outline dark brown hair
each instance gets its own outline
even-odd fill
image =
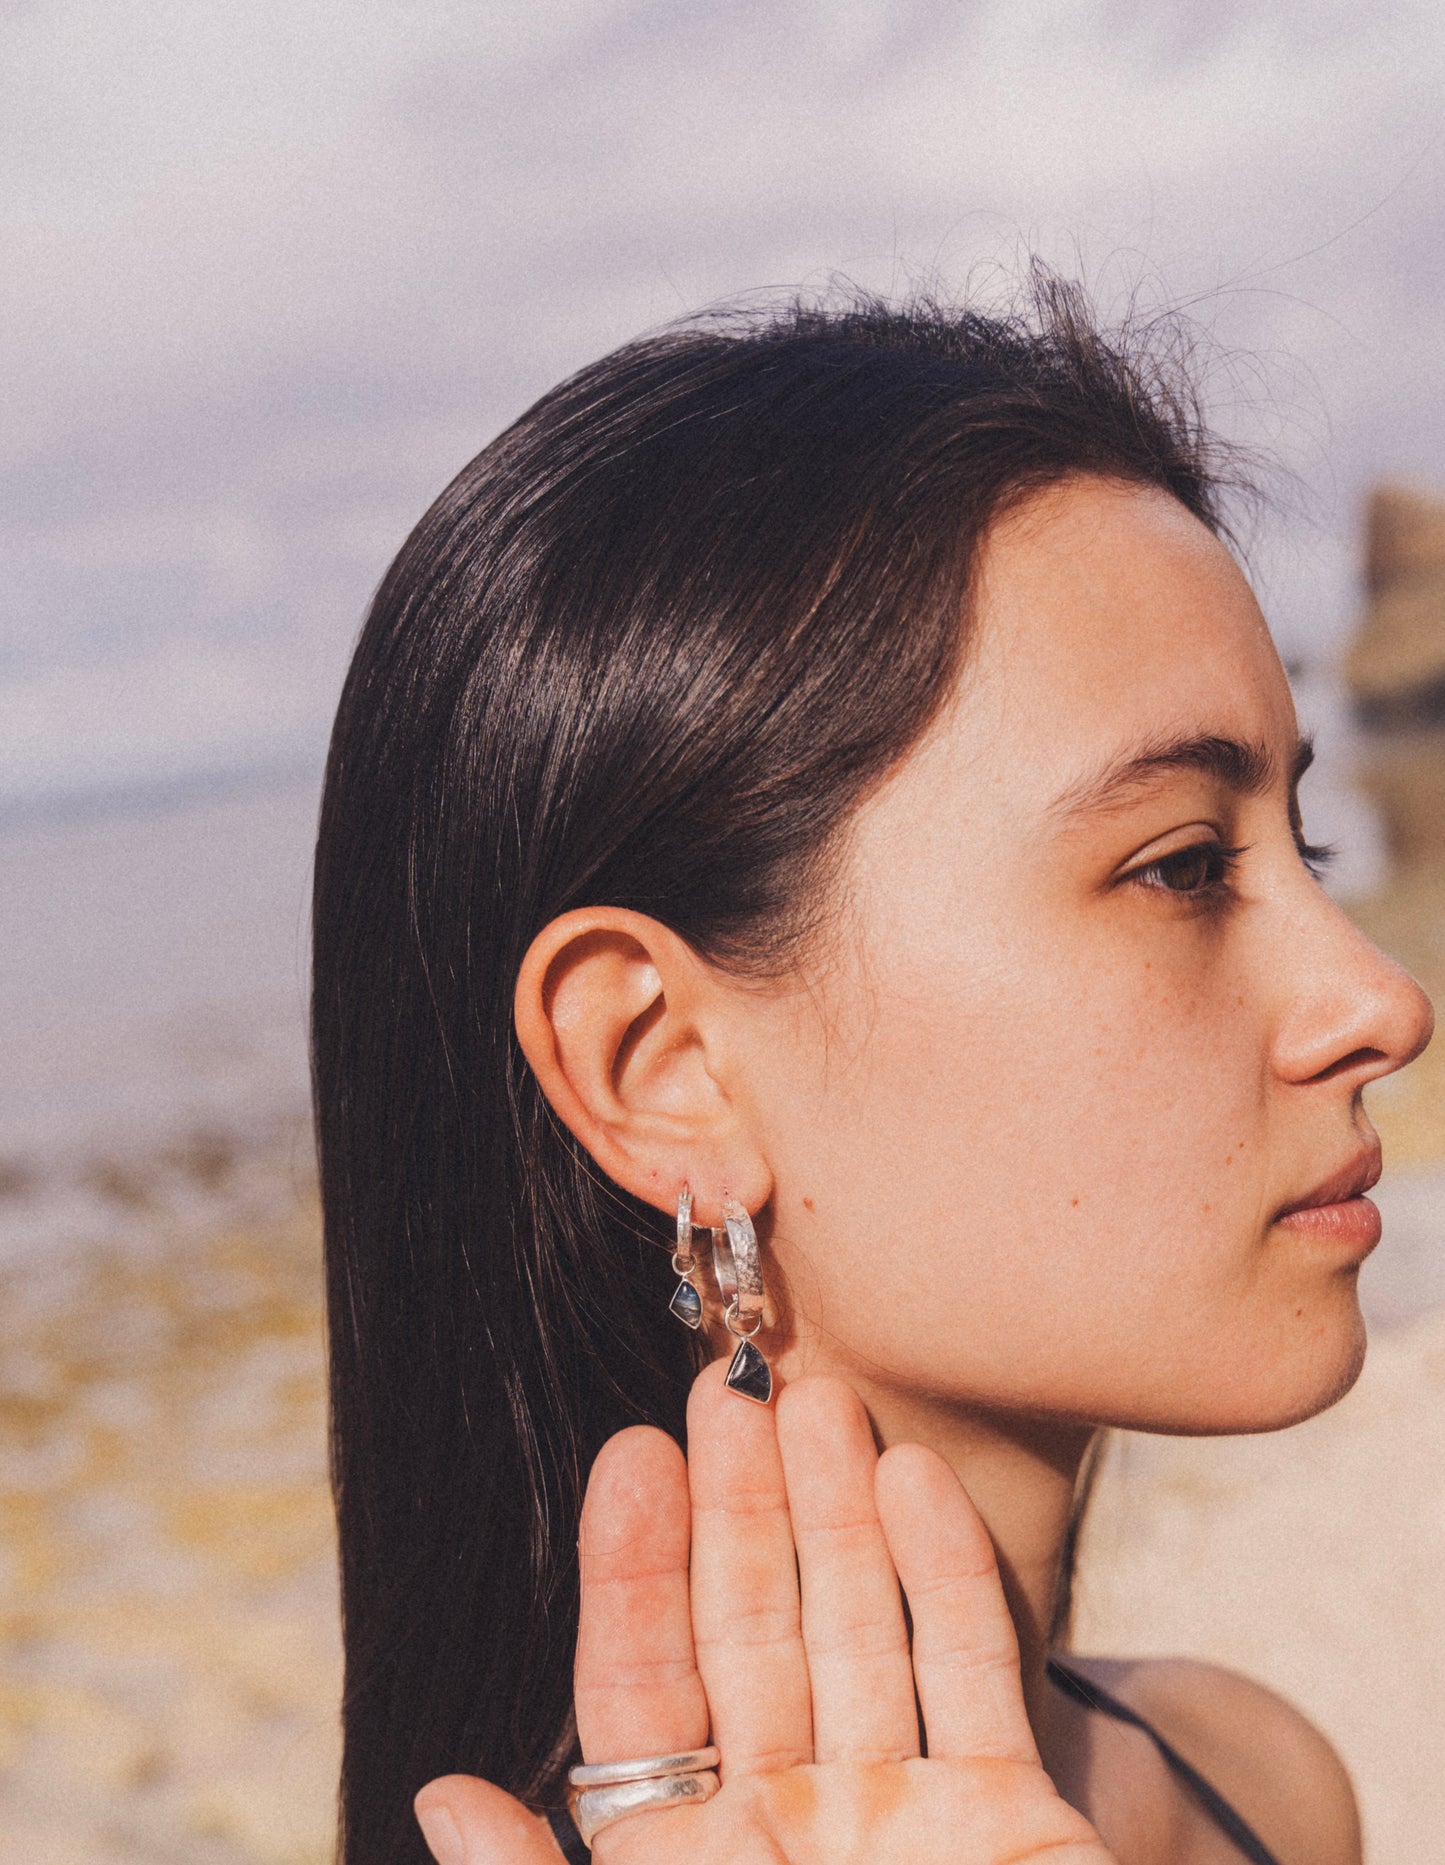
[[[659,1216],[609,1185],[552,1116],[517,1047],[510,1004],[520,961],[538,930],[566,909],[605,902],[656,916],[716,963],[760,972],[782,967],[828,909],[827,860],[850,813],[931,721],[962,664],[971,570],[987,527],[1008,504],[1080,472],[1166,489],[1208,525],[1219,525],[1211,453],[1193,397],[1152,343],[1098,331],[1078,290],[1036,274],[1027,309],[1002,316],[867,299],[708,319],[623,347],[547,395],[460,473],[418,525],[382,584],[358,642],[332,738],[315,869],[314,1068],[327,1249],[334,1467],[346,1644],[343,1858],[355,1865],[426,1859],[409,1804],[422,1783],[444,1771],[476,1771],[535,1803],[556,1802],[569,1749],[579,1501],[592,1457],[613,1431],[646,1420],[680,1437],[697,1348],[667,1314]]]

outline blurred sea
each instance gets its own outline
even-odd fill
[[[204,1225],[290,1206],[311,1176],[305,1032],[309,871],[320,783],[315,764],[306,774],[240,776],[58,799],[11,814],[0,829],[0,1018],[6,1061],[0,1076],[0,1262],[79,1241],[143,1240],[162,1211],[168,1224]]]

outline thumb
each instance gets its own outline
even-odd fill
[[[429,1782],[416,1796],[413,1807],[427,1845],[438,1865],[559,1865],[561,1855],[547,1823],[498,1786],[474,1777],[455,1774]]]

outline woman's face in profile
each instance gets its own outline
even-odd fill
[[[775,1182],[772,1245],[805,1326],[796,1368],[825,1359],[865,1388],[895,1386],[1041,1414],[1180,1431],[1267,1429],[1312,1413],[1349,1386],[1364,1352],[1355,1273],[1379,1234],[1374,1207],[1358,1198],[1378,1173],[1378,1147],[1360,1091],[1419,1052],[1431,1017],[1420,989],[1368,943],[1321,890],[1305,860],[1295,794],[1302,753],[1287,681],[1250,588],[1227,550],[1174,500],[1158,492],[1080,478],[1040,495],[995,527],[980,567],[971,653],[958,694],[927,737],[856,817],[845,854],[841,929],[807,984],[757,1006],[743,1071]]]

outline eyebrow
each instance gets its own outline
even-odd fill
[[[1069,818],[1121,810],[1162,780],[1181,772],[1197,773],[1212,779],[1239,796],[1257,797],[1269,789],[1277,777],[1277,760],[1266,745],[1219,734],[1195,734],[1154,739],[1111,760],[1103,769],[1071,786],[1054,802],[1053,811]],[[1312,739],[1299,739],[1289,768],[1291,796],[1315,757]]]

